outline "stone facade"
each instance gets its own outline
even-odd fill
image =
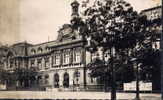
[[[12,72],[15,68],[35,68],[39,73],[40,74],[36,76],[37,86],[57,88],[62,87],[63,87],[67,88],[75,86],[82,87],[87,83],[87,85],[91,85],[97,83],[93,80],[95,79],[90,78],[89,73],[86,69],[86,63],[89,63],[90,59],[90,53],[85,50],[82,38],[79,34],[78,30],[73,29],[71,24],[65,24],[59,29],[58,33],[58,37],[57,40],[39,44],[34,45],[26,42],[18,43],[7,47],[6,52],[3,52],[4,61],[0,61],[4,63],[0,65],[4,66],[4,69]],[[79,5],[77,1],[73,1],[71,5],[72,7],[72,19],[78,17],[79,17],[78,11],[78,7]],[[1,50],[0,53],[2,53],[1,51],[5,51],[6,50]]]

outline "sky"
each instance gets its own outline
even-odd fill
[[[73,0],[0,0],[0,43],[3,44],[11,44],[19,42],[23,42],[26,41],[30,43],[35,44],[49,41],[56,40],[58,33],[59,28],[64,24],[69,22],[71,18],[71,7],[70,5]],[[162,2],[159,0],[125,0],[128,2],[133,6],[135,10],[140,11],[144,9],[145,9],[156,6],[160,2]],[[83,0],[77,0],[80,2]]]

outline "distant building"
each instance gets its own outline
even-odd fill
[[[147,15],[147,19],[150,20],[161,19],[162,17],[162,6],[158,6],[151,8],[142,10],[141,13],[141,14],[146,15]]]
[[[152,34],[153,32],[153,40],[151,44],[152,48],[154,48],[156,50],[160,50],[161,41],[162,27],[162,6],[158,6],[156,7],[155,7],[143,10],[141,12],[142,15],[146,15],[149,22],[148,25],[148,29],[149,29]],[[152,81],[153,90],[160,90],[162,85],[161,84],[161,78],[160,76],[161,74],[158,76],[153,76],[153,83]],[[162,78],[163,76],[163,71],[161,71],[161,69],[162,65],[160,65],[160,72],[158,72],[158,73],[162,73]]]
[[[157,39],[154,41],[153,42],[152,47],[158,49],[160,48],[160,38],[161,40],[160,36],[162,32],[162,22],[161,24],[162,20],[162,6],[159,6],[151,8],[143,10],[142,10],[140,14],[145,15],[146,15],[148,20],[149,20],[149,24],[148,22],[149,26],[148,29],[150,29],[153,34],[154,32],[154,36],[155,35]]]

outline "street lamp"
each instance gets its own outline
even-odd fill
[[[108,90],[108,84],[107,80],[108,82],[107,78],[108,79],[107,75],[109,71],[108,66],[109,57],[107,53],[106,53],[104,57],[104,63],[107,68],[106,69],[105,75],[104,78],[104,83],[105,81],[104,86],[105,92],[109,91]]]
[[[135,100],[140,100],[139,91],[140,93],[139,89],[140,91],[139,86],[139,66],[136,61],[137,61],[137,58],[133,58],[130,60],[134,62],[134,66],[136,67],[136,96]]]
[[[113,57],[114,53],[113,55],[114,51],[114,48],[111,48],[110,51],[112,57],[110,58],[112,59],[110,68],[111,70],[111,83],[112,87],[111,92],[111,100],[116,100],[116,87],[115,76],[115,72],[114,63],[113,65],[114,62],[113,61],[114,57],[113,59],[114,55]]]

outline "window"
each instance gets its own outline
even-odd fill
[[[67,72],[64,74],[63,81],[63,85],[66,89],[67,88],[69,87],[69,74]]]
[[[79,86],[79,81],[80,73],[77,69],[74,73],[74,76],[73,85]]]
[[[10,68],[13,68],[14,64],[14,63],[13,59],[9,59],[10,61]]]
[[[70,62],[70,53],[66,51],[63,55],[63,64],[69,64]]]
[[[47,45],[45,48],[47,52],[51,50],[50,49]]]
[[[45,60],[45,67],[46,69],[49,68],[50,64],[49,63],[49,57],[46,57]]]
[[[31,60],[31,67],[34,67],[35,65],[35,60]]]
[[[41,47],[38,48],[38,53],[42,53],[43,51]]]
[[[81,61],[81,52],[76,50],[74,53],[74,60],[73,58],[74,62],[75,63],[80,63]]]
[[[36,53],[35,49],[32,49],[31,52],[31,54],[35,54]]]
[[[54,86],[55,88],[59,88],[59,74],[57,72],[54,76]]]
[[[59,55],[58,53],[54,55],[53,58],[53,65],[60,65],[60,53]]]
[[[42,76],[38,76],[37,81],[38,86],[39,85],[43,84],[43,81]]]
[[[38,64],[38,68],[41,69],[42,69],[42,59],[38,59],[37,64]]]

